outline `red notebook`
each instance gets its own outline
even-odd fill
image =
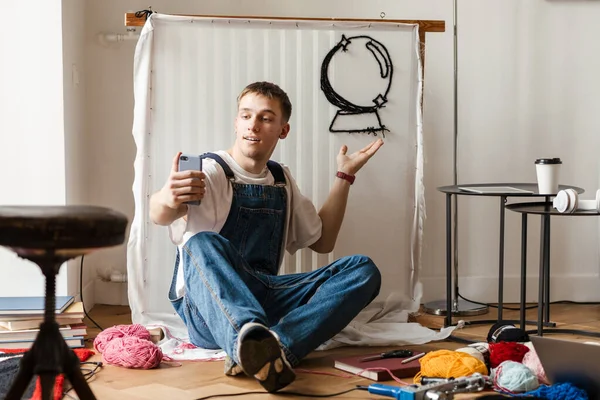
[[[383,381],[392,379],[389,373],[385,370],[367,371],[363,370],[367,368],[386,368],[392,372],[397,378],[403,378],[414,377],[420,370],[420,366],[419,359],[413,360],[404,364],[400,362],[406,358],[389,358],[360,362],[361,359],[371,355],[362,354],[357,356],[341,358],[334,361],[334,367],[341,370],[354,374],[356,374],[375,381]]]

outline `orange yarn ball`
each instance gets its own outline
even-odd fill
[[[457,378],[471,375],[477,372],[487,376],[488,370],[485,364],[472,355],[466,353],[447,350],[439,350],[428,353],[420,359],[421,369],[414,379],[414,383],[419,383],[422,376],[442,378]]]

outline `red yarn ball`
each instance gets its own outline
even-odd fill
[[[94,342],[94,347],[99,353],[104,353],[106,345],[113,339],[127,337],[131,336],[140,338],[141,339],[150,340],[151,336],[148,330],[143,326],[139,324],[133,324],[131,325],[117,325],[106,329],[99,333]]]
[[[122,366],[127,368],[150,369],[156,367],[161,363],[163,356],[161,349],[156,345],[150,341],[133,336],[126,336],[128,337],[117,338],[110,341],[105,347],[103,357],[108,364]]]
[[[131,325],[119,325],[108,328],[101,332],[94,340],[94,346],[97,351],[102,353],[104,361],[109,364],[121,366],[128,368],[150,369],[156,367],[161,363],[163,356],[161,349],[150,340],[151,336],[148,330],[140,324],[133,324]]]
[[[529,351],[528,347],[520,343],[514,342],[500,342],[496,343],[489,343],[490,359],[490,368],[496,368],[503,362],[508,360],[517,362],[521,363],[525,354]]]

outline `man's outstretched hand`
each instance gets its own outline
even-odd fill
[[[360,150],[349,155],[347,154],[348,148],[346,145],[342,146],[337,156],[337,162],[339,171],[352,175],[355,175],[380,148],[384,143],[382,139],[379,139],[372,142]]]

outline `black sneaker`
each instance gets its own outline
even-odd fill
[[[252,376],[270,393],[278,391],[293,382],[295,378],[295,374],[284,354],[276,335],[263,325],[258,323],[248,323],[243,326],[238,335],[238,357],[239,363],[242,369],[247,375]]]

